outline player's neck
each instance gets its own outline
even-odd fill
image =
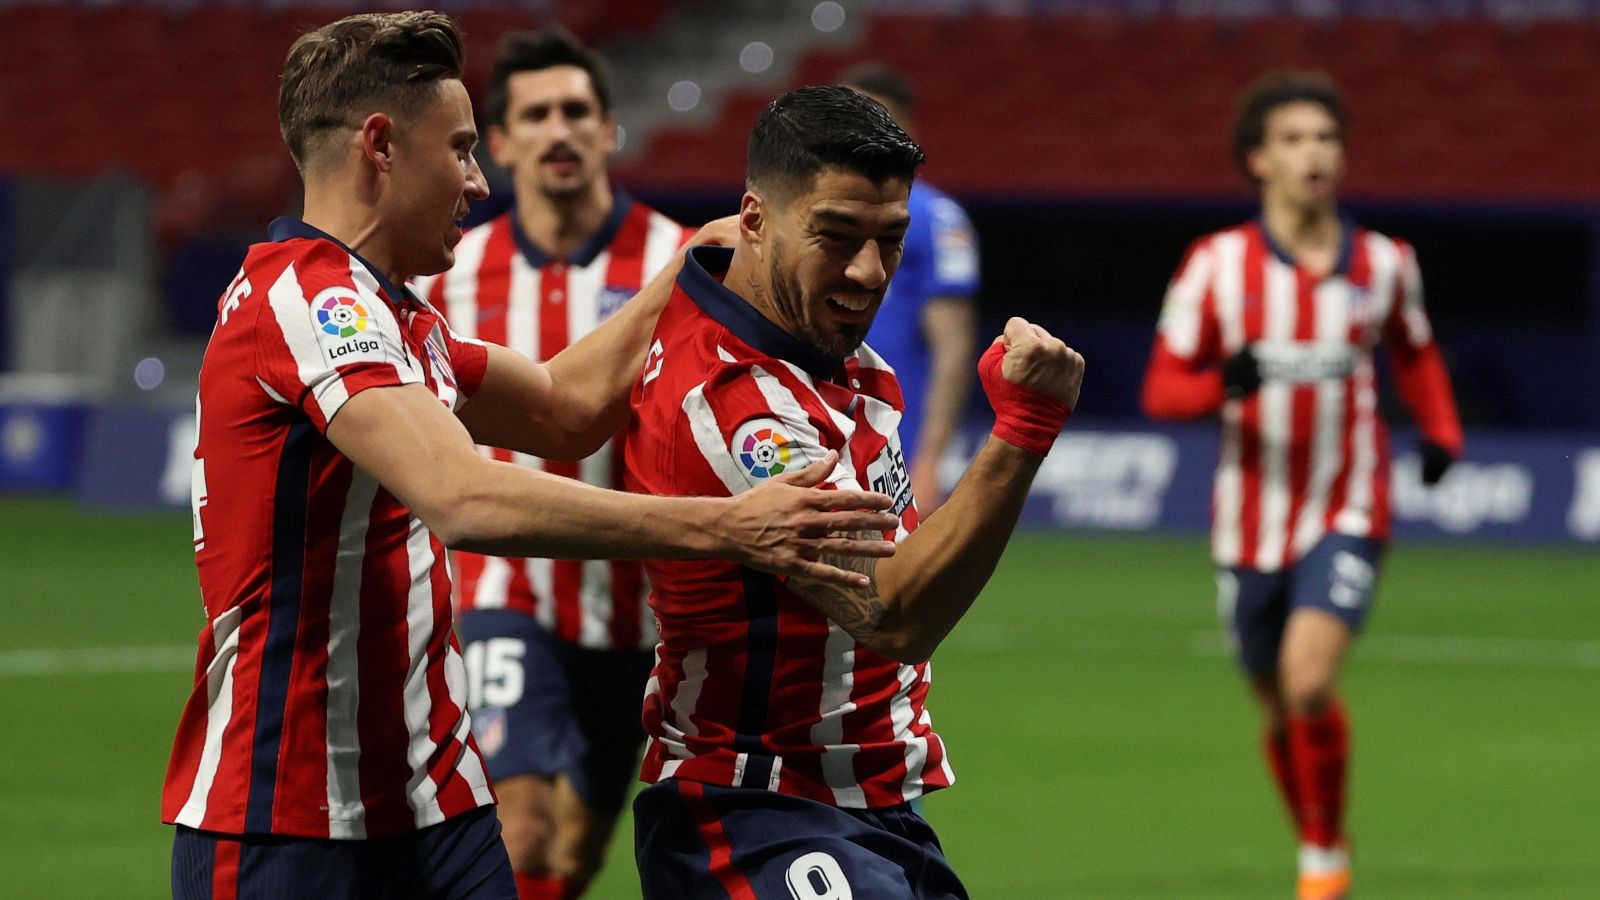
[[[1306,206],[1277,201],[1268,196],[1263,203],[1263,227],[1270,238],[1299,263],[1314,271],[1325,273],[1332,269],[1342,240],[1342,225],[1335,206],[1331,203]]]
[[[772,293],[759,259],[749,247],[740,244],[735,246],[733,256],[723,280],[723,286],[741,298],[772,323],[785,330],[772,303]]]
[[[535,189],[518,189],[516,215],[519,226],[532,242],[554,258],[566,258],[590,241],[602,227],[613,209],[614,197],[608,182],[600,177],[586,191],[569,198],[552,198]]]
[[[415,273],[402,273],[396,270],[391,243],[374,206],[353,200],[348,191],[327,190],[308,184],[305,191],[303,221],[337,240],[379,271],[394,284],[402,284]]]

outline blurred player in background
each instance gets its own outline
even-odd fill
[[[1387,344],[1398,387],[1421,432],[1422,478],[1431,486],[1463,450],[1463,437],[1447,373],[1426,316],[1417,261],[1409,244],[1357,226],[1338,209],[1337,190],[1344,168],[1344,107],[1333,83],[1317,72],[1266,75],[1244,94],[1234,138],[1236,161],[1261,194],[1261,218],[1194,242],[1167,293],[1143,392],[1144,409],[1155,419],[1184,419],[1221,414],[1223,455],[1215,478],[1213,552],[1218,568],[1219,608],[1265,717],[1264,752],[1299,831],[1300,900],[1344,897],[1350,886],[1349,847],[1342,827],[1350,728],[1336,688],[1341,664],[1371,605],[1378,570],[1389,533],[1389,440],[1377,406],[1373,348]]]
[[[912,184],[909,202],[912,223],[905,236],[903,260],[867,339],[892,367],[902,388],[905,407],[899,431],[908,441],[904,449],[914,495],[922,515],[927,516],[943,501],[938,465],[958,430],[972,381],[978,315],[975,300],[980,284],[978,239],[962,207],[938,189],[920,178]],[[839,82],[880,101],[903,129],[915,137],[916,93],[903,75],[879,63],[863,63],[846,70]]]
[[[663,636],[643,715],[650,735],[642,778],[652,784],[635,801],[637,861],[646,898],[965,898],[932,830],[909,803],[954,778],[924,704],[930,681],[929,657],[981,591],[1007,543],[1034,475],[1077,399],[1083,359],[1041,328],[1013,318],[982,359],[979,376],[996,412],[995,428],[940,513],[920,528],[897,432],[902,397],[895,375],[863,340],[895,272],[911,219],[907,195],[922,152],[877,102],[838,86],[800,89],[777,98],[758,118],[751,138],[738,244],[732,249],[693,250],[657,329],[634,402],[627,440],[629,488],[657,495],[738,495],[832,451],[841,455],[832,483],[844,489],[868,484],[895,497],[900,549],[893,560],[862,565],[871,586],[838,590],[804,577],[780,580],[738,565],[648,564]]]
[[[866,578],[813,561],[822,553],[888,553],[889,543],[818,538],[829,531],[894,527],[893,514],[821,511],[888,507],[890,498],[860,492],[798,489],[792,484],[820,482],[831,460],[754,501],[634,497],[483,458],[473,441],[569,460],[591,454],[626,421],[628,395],[671,282],[660,278],[634,303],[548,365],[456,335],[436,311],[402,286],[409,277],[440,272],[452,264],[468,202],[488,195],[472,151],[478,136],[464,85],[460,31],[446,15],[428,12],[354,15],[304,35],[289,49],[280,89],[280,125],[304,182],[304,220],[275,220],[219,302],[218,320],[201,365],[193,488],[196,558],[205,614],[193,688],[180,722],[164,786],[162,820],[175,825],[171,888],[175,898],[513,898],[517,894],[484,764],[470,732],[462,661],[453,628],[445,547],[509,554],[621,558],[709,553],[765,568],[865,584]]]
[[[638,713],[657,638],[641,565],[635,561],[511,559],[460,553],[454,555],[474,729],[500,799],[499,813],[522,899],[577,897],[598,870],[633,776],[644,737]],[[548,360],[613,314],[672,259],[688,232],[608,183],[606,169],[618,139],[604,61],[562,29],[508,36],[491,75],[485,107],[489,151],[512,176],[516,202],[507,212],[464,235],[452,270],[420,287],[460,334],[505,345],[535,360]],[[549,461],[497,449],[492,457],[607,487],[621,487],[622,458],[615,442],[580,463]]]

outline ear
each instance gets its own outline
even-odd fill
[[[602,115],[601,119],[602,129],[602,152],[608,158],[616,153],[619,148],[619,133],[617,124],[612,114],[608,112]]]
[[[760,258],[764,240],[764,231],[769,221],[769,212],[766,200],[754,191],[747,190],[742,197],[738,221],[741,242],[751,247]]]
[[[486,134],[487,146],[490,156],[497,165],[504,169],[511,170],[513,161],[509,155],[508,141],[509,137],[501,124],[493,124],[488,127]]]
[[[374,167],[378,172],[387,173],[393,169],[395,148],[394,133],[395,129],[393,119],[384,113],[373,113],[364,120],[359,131],[363,155]]]
[[[1247,169],[1258,183],[1267,181],[1268,175],[1265,160],[1265,155],[1263,147],[1259,145],[1247,152],[1245,160]]]

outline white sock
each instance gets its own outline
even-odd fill
[[[1314,875],[1325,875],[1344,870],[1349,868],[1349,852],[1345,846],[1323,847],[1313,844],[1305,843],[1300,845],[1298,856],[1299,871],[1303,874]]]

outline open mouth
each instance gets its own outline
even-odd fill
[[[849,319],[857,319],[865,317],[872,305],[872,297],[847,297],[829,296],[826,301],[828,308],[837,315]]]

